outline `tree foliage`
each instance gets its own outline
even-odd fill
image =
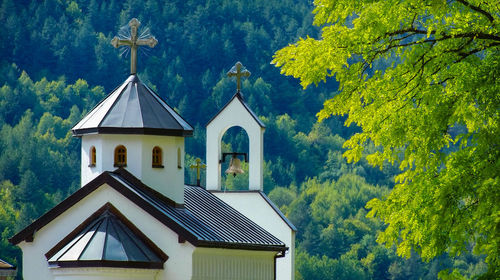
[[[21,264],[20,250],[7,242],[9,238],[77,189],[79,185],[80,154],[79,141],[71,136],[70,128],[83,116],[81,108],[90,108],[105,96],[102,87],[90,88],[85,81],[79,80],[74,84],[68,85],[63,81],[49,81],[45,79],[34,83],[26,72],[22,71],[17,78],[6,82],[0,89],[0,237],[0,249],[1,257],[14,264]]]
[[[377,216],[387,223],[386,229],[379,235],[378,240],[390,246],[396,243],[398,255],[409,257],[413,248],[427,261],[447,251],[454,256],[467,250],[467,244],[473,244],[475,254],[486,254],[491,276],[500,274],[500,206],[499,179],[500,167],[500,113],[500,7],[496,1],[457,0],[453,1],[344,1],[316,0],[314,24],[322,27],[321,37],[317,39],[308,37],[276,52],[273,62],[286,74],[299,78],[304,87],[335,76],[340,85],[338,95],[326,101],[318,116],[320,121],[332,115],[347,115],[345,125],[356,124],[363,129],[345,142],[346,151],[344,155],[350,161],[359,161],[364,155],[371,164],[382,167],[385,161],[397,165],[402,172],[396,178],[397,185],[386,198],[372,200],[366,205],[371,209],[370,216]],[[364,149],[372,141],[379,149],[371,151]]]
[[[389,192],[388,188],[369,184],[360,176],[350,173],[345,173],[337,180],[321,180],[314,178],[306,181],[298,187],[293,185],[287,188],[277,187],[270,192],[269,196],[299,229],[296,236],[296,279],[396,279],[401,280],[436,279],[440,270],[451,268],[468,278],[486,272],[485,265],[481,257],[475,257],[470,254],[466,254],[452,259],[445,254],[425,264],[415,253],[408,259],[397,257],[396,252],[393,247],[389,248],[378,244],[375,239],[377,233],[384,229],[382,221],[366,218],[367,211],[363,206],[374,197],[380,197]]]

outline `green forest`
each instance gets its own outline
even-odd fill
[[[315,19],[315,5],[309,0],[285,0],[275,1],[253,0],[174,0],[170,1],[148,0],[107,1],[89,0],[2,0],[0,8],[1,35],[0,52],[0,246],[0,258],[21,268],[21,251],[7,242],[9,238],[80,187],[80,140],[73,137],[70,129],[103,98],[128,77],[130,59],[126,52],[111,45],[111,39],[134,17],[141,21],[140,31],[154,35],[159,42],[155,48],[138,49],[138,75],[195,128],[194,136],[186,139],[186,166],[205,156],[205,125],[235,92],[236,82],[225,75],[238,60],[253,74],[242,83],[242,91],[247,103],[266,125],[264,137],[264,191],[276,204],[298,229],[296,237],[296,279],[436,279],[441,270],[453,271],[454,278],[474,279],[489,270],[483,253],[473,253],[474,244],[466,244],[460,254],[445,251],[434,258],[422,258],[420,252],[412,249],[402,255],[395,244],[377,242],[378,235],[388,227],[380,218],[367,217],[369,200],[386,198],[397,185],[395,180],[405,173],[401,167],[386,159],[379,160],[375,166],[369,156],[356,159],[342,156],[348,151],[350,138],[360,133],[364,127],[348,120],[348,112],[326,118],[320,114],[325,102],[339,94],[339,80],[331,78],[311,81],[317,85],[304,88],[299,80],[281,74],[284,70],[275,66],[278,51],[304,38],[319,38],[323,32]],[[223,137],[224,151],[248,152],[248,139],[244,131],[232,127]],[[243,189],[248,183],[248,173],[234,177],[225,177],[223,183],[226,189]],[[360,152],[364,155],[382,152],[376,141],[364,141]],[[376,69],[399,62],[395,56],[387,56],[383,63],[372,66]],[[186,183],[196,183],[195,171],[185,168]],[[352,56],[348,61],[357,61],[360,57]]]

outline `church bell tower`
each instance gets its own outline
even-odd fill
[[[294,253],[296,228],[283,214],[279,209],[267,196],[263,191],[263,137],[265,130],[265,125],[249,107],[244,100],[241,91],[241,78],[250,76],[250,72],[244,69],[241,63],[237,62],[235,66],[228,72],[228,77],[236,77],[237,87],[236,92],[226,105],[210,120],[206,127],[206,189],[220,199],[287,244],[289,250],[287,254],[282,257],[276,259],[276,279],[283,280],[294,279]],[[245,130],[249,139],[249,152],[248,156],[249,174],[249,185],[247,190],[227,191],[221,189],[221,164],[224,160],[226,153],[222,153],[221,144],[223,136],[227,130],[234,126],[238,126]]]
[[[224,133],[231,127],[238,126],[245,130],[249,138],[249,153],[248,157],[249,165],[249,190],[263,191],[263,135],[265,130],[265,126],[245,102],[241,90],[241,77],[248,77],[250,72],[242,69],[243,65],[238,61],[235,66],[229,71],[228,76],[237,78],[237,90],[231,99],[209,122],[206,127],[206,150],[207,170],[206,185],[207,190],[221,190],[221,162],[224,160],[221,148],[221,143]]]
[[[112,41],[113,46],[117,47],[122,46],[130,47],[131,61],[130,76],[94,108],[78,123],[72,128],[73,136],[82,138],[81,151],[81,186],[85,185],[104,171],[112,171],[118,168],[124,168],[146,184],[178,204],[184,204],[184,137],[193,135],[193,128],[178,114],[157,94],[140,80],[137,74],[137,47],[142,46],[154,47],[158,41],[153,37],[139,40],[137,33],[140,22],[135,18],[130,21],[131,34],[129,38],[121,38],[115,37]]]

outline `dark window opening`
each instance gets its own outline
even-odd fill
[[[117,167],[126,167],[127,165],[127,151],[125,147],[126,146],[120,145],[115,148],[114,161],[114,166]]]

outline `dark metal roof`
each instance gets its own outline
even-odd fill
[[[235,98],[240,102],[247,111],[254,119],[260,127],[264,128],[266,127],[265,125],[258,117],[249,107],[244,100],[242,95],[240,91],[237,91],[233,96],[223,107],[216,115],[214,115],[206,125],[207,127]]]
[[[133,179],[131,174],[123,174],[112,173],[111,176],[121,183],[133,190],[146,202],[155,208],[160,211],[167,226],[172,225],[172,221],[184,231],[185,238],[196,246],[205,247],[216,247],[249,249],[275,250],[280,251],[286,249],[285,244],[271,234],[266,231],[242,214],[209,192],[199,187],[189,186],[185,186],[184,192],[185,202],[184,208],[178,207],[174,207],[170,204],[164,202],[160,197],[148,195],[137,183],[133,184]]]
[[[108,134],[140,134],[157,135],[190,136],[193,134],[193,128],[151,89],[144,84],[135,74],[131,74],[127,80],[113,91],[72,128],[73,136],[80,136],[93,133]]]
[[[251,220],[203,188],[195,186],[186,186],[185,191],[186,208],[204,227],[197,230],[207,235],[206,240],[214,240],[229,243],[240,243],[280,246],[286,245],[271,234],[266,231]]]
[[[95,213],[74,231],[67,236],[46,254],[50,266],[69,267],[96,266],[101,267],[112,266],[110,267],[146,268],[161,269],[168,257],[158,248],[140,231],[117,210],[109,202]]]
[[[209,192],[199,187],[185,186],[185,202],[184,207],[173,204],[171,200],[154,191],[124,169],[119,169],[112,172],[104,172],[16,235],[8,240],[15,245],[24,240],[28,241],[34,239],[34,233],[73,205],[104,184],[112,187],[179,235],[180,239],[186,240],[195,246],[217,248],[227,248],[249,250],[261,250],[283,252],[288,249],[284,243],[224,202]]]

